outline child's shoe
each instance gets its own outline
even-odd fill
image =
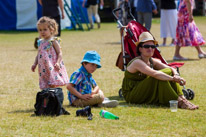
[[[110,100],[107,98],[105,98],[101,105],[101,107],[115,107],[119,105],[117,104],[119,104],[117,100]]]

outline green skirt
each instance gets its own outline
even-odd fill
[[[122,88],[122,92],[125,99],[127,103],[142,104],[157,104],[168,105],[170,100],[177,100],[178,96],[183,94],[182,90],[179,84],[175,82],[158,80],[152,77],[144,75],[139,75],[143,73],[138,72],[136,73],[131,73],[127,71],[125,71],[125,76],[123,80]],[[172,72],[170,68],[166,68],[161,70],[159,70],[169,75],[172,75]]]

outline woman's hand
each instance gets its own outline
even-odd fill
[[[178,83],[183,86],[184,85],[186,84],[186,81],[181,77],[177,75],[174,75],[173,77],[173,81]]]
[[[187,10],[189,14],[189,22],[192,22],[193,20],[193,13],[192,4],[190,0],[186,0],[186,4]]]
[[[193,15],[190,14],[189,17],[189,22],[192,22],[193,20]]]
[[[155,10],[152,10],[152,11],[155,15],[159,13],[158,12],[155,8]]]
[[[66,18],[65,17],[64,12],[62,12],[62,19]]]

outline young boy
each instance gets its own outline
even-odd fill
[[[80,107],[98,105],[98,106],[109,107],[115,107],[118,105],[118,101],[114,100],[106,100],[105,101],[103,92],[100,90],[95,81],[92,77],[92,73],[98,68],[101,68],[100,59],[101,59],[99,54],[95,51],[87,51],[84,56],[83,60],[81,62],[82,66],[76,71],[72,74],[70,78],[70,82],[67,86],[68,91],[69,90],[68,94],[68,98],[72,106]]]

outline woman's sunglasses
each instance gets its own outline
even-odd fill
[[[154,45],[142,45],[144,46],[140,46],[147,49],[150,48],[155,49],[157,47]]]

